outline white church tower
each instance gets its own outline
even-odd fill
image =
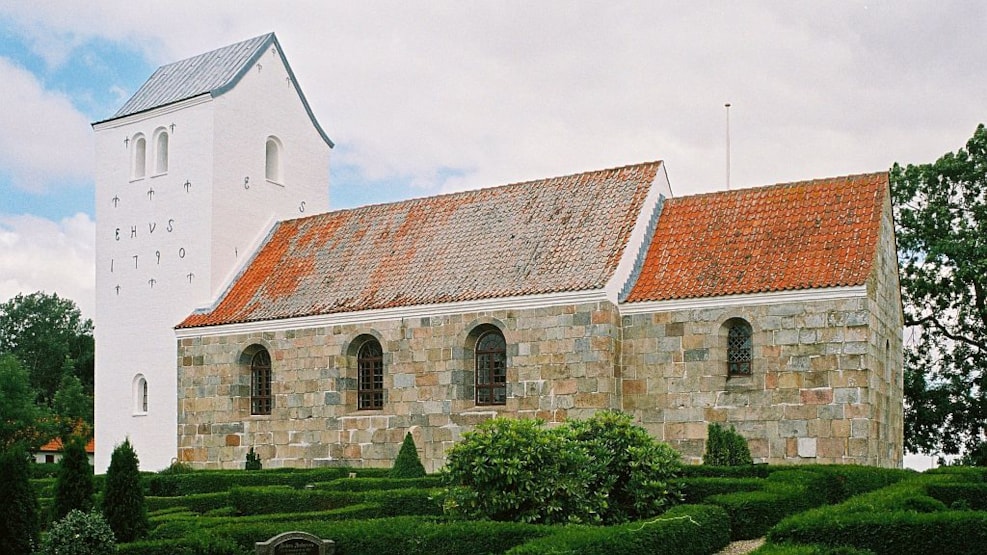
[[[168,466],[177,455],[177,349],[174,326],[194,310],[217,299],[277,221],[328,210],[329,138],[316,120],[273,33],[160,67],[125,105],[109,119],[94,123],[96,154],[96,409],[96,471],[105,472],[114,446],[129,438],[139,455],[142,470],[158,470]]]

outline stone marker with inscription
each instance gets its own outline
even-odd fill
[[[335,550],[333,540],[324,540],[314,535],[305,532],[293,531],[280,534],[266,541],[255,543],[256,555],[333,555]]]

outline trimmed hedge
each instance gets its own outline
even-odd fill
[[[979,483],[957,483],[929,484],[926,488],[928,495],[952,508],[987,511],[987,483],[977,482]]]
[[[441,522],[421,517],[396,517],[384,519],[331,521],[307,520],[273,524],[232,522],[209,529],[210,534],[231,538],[242,548],[252,547],[255,541],[261,541],[290,530],[302,530],[335,541],[336,555],[473,555],[479,553],[503,554],[511,548],[536,538],[551,534],[557,529],[550,526],[488,521],[463,521]]]
[[[772,530],[769,537],[772,542],[787,542],[825,544],[835,546],[844,545],[868,549],[879,555],[925,555],[931,553],[948,553],[952,555],[981,555],[987,545],[987,513],[968,511],[945,511],[922,513],[902,510],[898,511],[860,512],[845,515],[836,512],[804,518],[797,515],[781,523]]]
[[[147,506],[149,512],[155,512],[178,507],[182,507],[201,514],[230,505],[229,492],[218,492],[216,493],[193,494],[177,497],[146,497],[145,499]]]
[[[683,465],[680,473],[682,477],[687,478],[709,477],[710,478],[766,478],[773,472],[786,469],[791,469],[791,467],[779,466],[772,466],[765,464],[756,464],[747,466],[721,466],[699,465]]]
[[[685,503],[694,504],[702,503],[706,498],[715,495],[762,490],[765,484],[765,480],[760,478],[719,478],[698,477],[682,480],[682,491]]]
[[[441,514],[442,509],[440,503],[430,490],[410,489],[358,492],[345,491],[307,490],[295,490],[280,486],[235,488],[229,494],[229,504],[237,515],[251,515],[332,510],[359,503],[374,503],[382,506],[381,510],[388,515],[432,515]]]
[[[671,509],[662,515],[651,519],[609,527],[571,526],[559,527],[554,534],[525,543],[508,551],[508,555],[546,555],[564,553],[578,553],[582,555],[610,555],[616,553],[673,553],[685,555],[705,555],[719,551],[729,543],[729,518],[722,508],[706,505],[683,505]]]
[[[765,481],[764,489],[759,491],[714,495],[706,498],[705,502],[723,507],[730,516],[731,540],[753,539],[763,536],[770,528],[786,517],[827,503],[828,479],[824,474],[803,470],[785,470],[772,473]]]
[[[421,489],[437,488],[443,485],[442,477],[437,475],[417,478],[342,478],[327,482],[315,483],[314,488],[320,490],[346,491],[359,492],[416,488]]]
[[[785,544],[778,545],[770,544],[766,544],[752,552],[752,555],[874,555],[873,551],[844,546],[805,545]]]
[[[146,492],[151,496],[178,496],[201,493],[211,493],[227,491],[235,487],[264,486],[280,485],[301,488],[309,484],[332,481],[341,478],[345,478],[353,472],[360,478],[383,478],[388,476],[390,469],[357,469],[338,467],[325,468],[305,469],[286,468],[247,472],[239,470],[205,470],[183,473],[150,474],[144,477]]]
[[[987,513],[968,511],[950,511],[943,502],[928,495],[928,491],[947,491],[941,486],[962,485],[962,480],[980,480],[981,473],[948,472],[944,473],[928,473],[873,492],[855,497],[839,505],[821,508],[788,517],[770,531],[768,538],[773,543],[823,544],[833,546],[851,546],[870,550],[877,554],[913,554],[936,553],[966,554],[982,553],[987,541]]]

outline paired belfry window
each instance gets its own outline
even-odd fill
[[[485,331],[478,339],[475,348],[475,367],[476,371],[475,396],[476,405],[501,405],[506,404],[506,342],[502,333],[498,330]]]
[[[727,366],[728,376],[752,376],[753,346],[751,325],[740,318],[727,321]]]
[[[360,348],[357,358],[358,374],[358,410],[378,410],[383,408],[384,400],[383,369],[383,353],[380,343],[374,339],[366,341]]]
[[[250,363],[251,387],[251,415],[271,415],[273,403],[272,390],[272,382],[271,359],[269,352],[265,349],[261,349],[252,356]]]
[[[169,136],[166,128],[162,127],[154,131],[151,144],[153,152],[153,175],[167,174],[169,163]],[[148,141],[141,132],[128,139],[132,142],[131,180],[143,179],[148,173]]]

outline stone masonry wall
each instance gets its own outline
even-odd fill
[[[276,332],[180,339],[178,347],[179,396],[178,459],[199,468],[242,468],[249,448],[254,447],[266,467],[336,465],[388,467],[393,463],[405,434],[411,431],[428,472],[443,466],[447,449],[475,424],[498,414],[538,417],[553,423],[572,417],[584,417],[599,409],[619,408],[615,371],[620,322],[615,305],[602,303],[407,319]],[[484,325],[497,326],[507,339],[507,404],[503,406],[475,406],[473,394],[474,376],[471,332]],[[384,350],[385,410],[356,410],[356,351],[367,336],[378,338]],[[274,407],[271,415],[250,416],[249,356],[258,345],[268,349],[272,357]]]

